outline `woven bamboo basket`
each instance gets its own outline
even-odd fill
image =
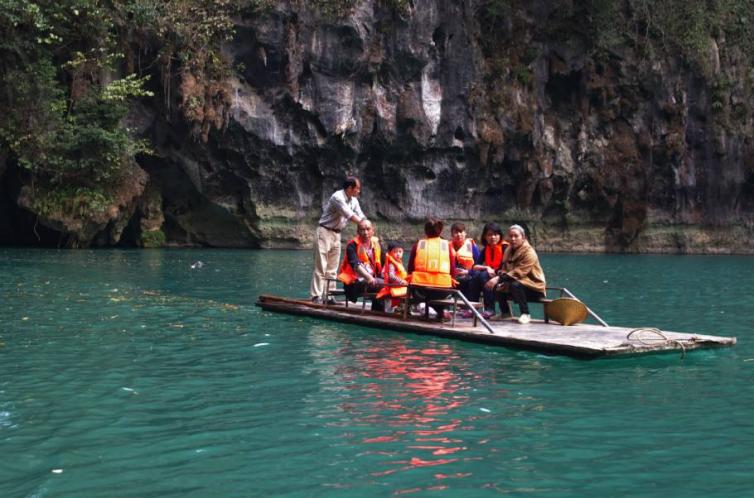
[[[559,298],[544,304],[545,312],[548,318],[561,324],[566,326],[580,323],[587,319],[588,314],[586,306],[580,301],[572,298]]]

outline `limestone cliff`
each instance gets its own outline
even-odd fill
[[[654,49],[649,26],[622,1],[622,15],[636,20],[636,37],[600,43],[578,23],[579,8],[571,2],[491,2],[443,0],[334,2],[340,9],[322,9],[323,0],[308,3],[278,2],[264,9],[249,10],[236,17],[235,38],[222,47],[236,71],[210,86],[185,73],[171,82],[172,94],[134,105],[127,123],[150,142],[154,154],[137,158],[149,181],[130,205],[121,208],[131,219],[121,238],[86,232],[90,244],[136,243],[138,231],[160,224],[168,243],[228,247],[297,247],[309,244],[321,206],[348,172],[363,178],[362,206],[384,237],[414,239],[427,215],[466,222],[476,231],[486,221],[526,223],[537,246],[544,250],[654,252],[754,252],[754,161],[752,157],[751,62],[739,45],[727,42],[723,32],[705,39],[700,58]],[[13,219],[0,219],[0,228],[25,230],[31,218],[14,200],[22,197],[6,178],[4,200]],[[51,241],[61,226],[48,224]]]

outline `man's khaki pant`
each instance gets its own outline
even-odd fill
[[[320,226],[317,228],[314,249],[314,269],[310,289],[310,298],[322,297],[325,287],[325,278],[334,278],[337,276],[338,266],[340,262],[341,244],[341,234],[332,231]]]

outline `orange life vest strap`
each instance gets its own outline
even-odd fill
[[[501,265],[503,260],[504,246],[508,244],[501,243],[494,246],[485,245],[484,254],[485,265],[490,267],[494,269],[498,269]]]
[[[474,242],[472,238],[467,238],[456,252],[456,260],[458,265],[468,270],[472,268],[474,264],[473,248]]]

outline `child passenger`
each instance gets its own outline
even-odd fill
[[[463,223],[458,222],[451,225],[451,239],[453,248],[456,253],[456,276],[455,278],[459,285],[459,289],[464,295],[468,297],[469,284],[471,279],[470,272],[479,256],[479,250],[474,240],[467,237],[466,228]]]
[[[406,279],[408,275],[403,264],[403,255],[404,251],[402,247],[396,243],[389,243],[383,270],[383,278],[386,283],[391,285],[383,287],[377,295],[377,299],[381,299],[391,295],[389,302],[386,302],[385,311],[390,312],[401,302],[401,298],[406,297],[408,283]]]

